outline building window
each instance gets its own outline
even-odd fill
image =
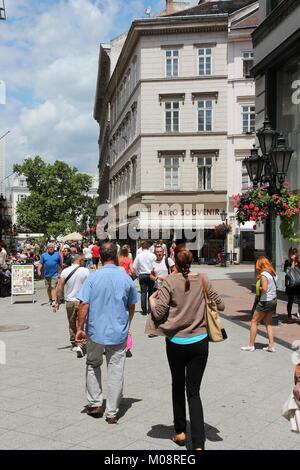
[[[250,180],[246,166],[244,162],[242,162],[242,190],[248,190],[251,184]]]
[[[211,75],[212,71],[212,49],[210,48],[200,48],[202,49],[198,49],[198,73],[200,76],[207,75]]]
[[[201,100],[199,101],[198,102],[198,131],[212,131],[212,100]]]
[[[212,158],[210,157],[200,157],[197,159],[198,173],[198,190],[200,191],[204,191],[211,190],[212,188]]]
[[[133,160],[132,158],[131,175],[131,194],[135,194],[136,193],[136,189],[137,165],[137,160],[135,157]]]
[[[255,107],[253,106],[242,106],[242,123],[243,133],[254,133],[255,131]]]
[[[23,194],[19,194],[17,197],[17,202],[19,202],[24,201],[27,197],[27,196]]]
[[[165,160],[165,188],[166,190],[170,190],[179,189],[179,158],[173,157],[166,157]]]
[[[137,69],[137,57],[135,57],[132,63],[133,75],[132,80],[133,84],[132,82],[133,89],[136,85],[138,80]]]
[[[178,76],[179,70],[179,51],[177,50],[167,50],[166,53],[166,75],[167,77]]]
[[[165,103],[165,128],[166,132],[179,132],[179,102],[174,101],[170,101]]]
[[[249,78],[251,75],[250,71],[254,64],[254,59],[253,52],[249,52],[251,51],[247,52],[243,52],[243,75],[245,78]]]

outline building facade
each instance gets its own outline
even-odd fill
[[[299,164],[300,150],[300,2],[296,0],[260,0],[259,15],[260,22],[259,26],[253,34],[254,56],[254,73],[256,84],[256,96],[257,128],[261,127],[267,114],[273,127],[282,132],[288,143],[295,151],[292,157],[287,177],[292,189],[300,193],[300,168]],[[279,227],[279,223],[277,219],[276,224],[276,269],[279,275],[279,287],[284,290],[284,279],[283,266],[291,243],[282,238]],[[299,219],[295,231],[300,232]]]
[[[134,21],[127,35],[115,67],[108,66],[112,48],[107,52],[105,64],[103,45],[100,54],[95,116],[100,125],[100,198],[102,202],[108,202],[116,216],[116,237],[126,239],[125,225],[136,222],[138,228],[144,231],[141,237],[151,239],[164,238],[169,229],[169,238],[180,237],[181,228],[196,230],[199,237],[195,250],[200,258],[214,258],[218,249],[224,244],[224,238],[216,237],[215,226],[221,224],[220,212],[226,211],[233,230],[227,241],[227,250],[236,252],[239,258],[239,228],[235,226],[234,211],[230,203],[232,195],[240,192],[243,182],[242,158],[248,154],[254,141],[255,95],[253,80],[249,74],[253,58],[251,34],[257,23],[257,2],[249,1],[232,0],[225,2],[201,2],[197,6],[166,16]],[[120,213],[120,206],[126,202],[128,208],[134,207],[129,214]]]

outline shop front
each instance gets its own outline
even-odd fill
[[[276,98],[276,127],[282,132],[288,143],[294,150],[289,169],[287,180],[291,190],[300,193],[300,164],[299,160],[300,156],[300,48],[296,53],[288,58],[286,56],[283,63],[276,69],[276,86],[277,90],[275,98]],[[284,290],[284,277],[283,266],[288,254],[288,250],[290,246],[297,246],[299,249],[299,243],[292,244],[281,236],[279,225],[279,220],[276,224],[276,268],[279,275],[279,287]],[[295,233],[300,234],[299,217],[295,224]]]
[[[139,227],[141,238],[149,240],[151,243],[161,239],[170,245],[173,241],[180,240],[186,240],[189,248],[193,252],[194,262],[216,263],[218,254],[224,250],[225,236],[215,228],[222,224],[220,216],[221,212],[225,209],[225,203],[213,203],[197,204],[193,203],[191,204],[154,205],[148,206],[146,210],[140,213],[139,218]]]

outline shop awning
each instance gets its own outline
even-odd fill
[[[254,230],[253,227],[255,224],[255,222],[253,221],[248,221],[243,224],[245,225],[241,224],[240,225],[240,231],[252,231]]]
[[[140,220],[138,227],[141,229],[193,229],[213,229],[222,222],[220,220],[200,219],[190,219],[186,218],[170,219],[166,219],[160,218],[162,219],[149,219],[151,220],[144,219]]]

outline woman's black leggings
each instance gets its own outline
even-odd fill
[[[292,295],[288,295],[287,311],[288,317],[292,318],[292,308],[294,301],[294,297],[296,296]],[[298,311],[300,314],[300,304],[298,304]]]
[[[166,338],[166,350],[172,377],[172,391],[173,411],[175,432],[178,434],[186,431],[185,385],[187,396],[191,428],[192,445],[194,449],[199,448],[204,448],[205,440],[204,421],[202,403],[200,397],[200,386],[207,362],[208,354],[208,337],[196,343],[185,345],[174,344]]]

